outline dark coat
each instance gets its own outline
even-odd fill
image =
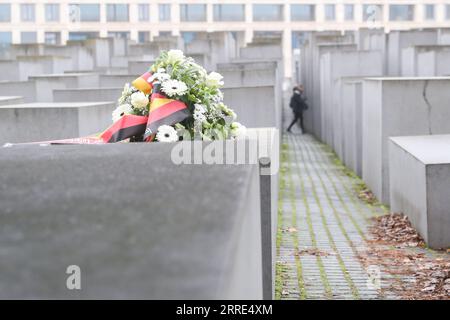
[[[301,113],[309,108],[307,104],[306,101],[307,100],[301,92],[297,90],[295,90],[294,93],[291,98],[290,102],[290,106],[292,109],[294,113]]]

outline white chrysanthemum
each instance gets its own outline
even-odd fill
[[[162,91],[170,97],[177,95],[179,96],[184,95],[187,91],[188,88],[184,82],[176,80],[168,80],[162,83]]]
[[[218,87],[223,85],[225,83],[221,80],[223,80],[223,76],[220,74],[216,72],[210,72],[206,77],[206,85],[210,87]]]
[[[133,110],[132,106],[129,104],[121,104],[123,105],[119,105],[112,113],[112,118],[113,122],[115,122],[121,118],[123,116],[129,114],[131,114]]]
[[[167,125],[163,125],[159,127],[156,135],[156,139],[160,142],[175,142],[179,140],[179,138],[177,132],[172,126]]]
[[[146,108],[149,102],[149,100],[148,98],[143,92],[139,91],[134,93],[131,96],[131,103],[134,108],[138,109],[142,109]]]
[[[246,133],[246,127],[241,124],[238,122],[233,122],[230,126],[231,131],[231,135],[236,138],[244,137]]]
[[[167,62],[171,64],[181,61],[184,59],[184,55],[183,51],[179,50],[169,50],[167,54]]]

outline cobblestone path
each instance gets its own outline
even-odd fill
[[[368,283],[369,274],[358,257],[358,253],[366,248],[365,239],[368,233],[367,228],[369,224],[368,218],[386,213],[386,208],[370,205],[359,199],[354,188],[356,178],[350,175],[338,161],[328,147],[309,135],[287,134],[283,137],[281,156],[279,215],[279,230],[277,238],[277,276],[276,299],[391,299],[396,298]],[[380,277],[390,278],[388,274]]]

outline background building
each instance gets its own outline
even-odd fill
[[[111,36],[128,38],[137,42],[151,41],[155,36],[168,34],[181,36],[188,42],[195,38],[197,32],[233,31],[247,44],[260,35],[272,34],[281,38],[282,42],[285,70],[292,70],[292,49],[297,47],[301,40],[303,31],[318,31],[335,30],[339,31],[356,30],[360,28],[379,28],[383,27],[385,31],[424,28],[441,28],[450,26],[450,1],[438,0],[373,0],[365,1],[345,0],[339,1],[333,0],[231,0],[227,1],[209,0],[114,0],[108,1],[84,0],[0,0],[0,45],[27,43],[65,44],[69,40]]]

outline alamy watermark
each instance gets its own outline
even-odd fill
[[[377,27],[382,19],[383,19],[383,15],[382,6],[380,5],[375,4],[371,4],[366,6],[365,5],[364,14],[364,21],[366,22],[366,26],[368,29],[372,29]]]
[[[381,271],[379,266],[374,265],[370,265],[367,269],[368,278],[366,283],[368,289],[376,290],[380,290],[381,288]]]
[[[71,4],[68,9],[69,11],[69,21],[71,25],[71,28],[72,30],[76,29],[80,29],[81,25],[81,10],[79,5],[77,4]]]
[[[278,130],[256,129],[258,130],[248,130],[245,137],[232,140],[217,140],[206,142],[201,140],[183,141],[175,144],[171,152],[171,159],[174,164],[179,165],[184,164],[197,165],[201,164],[214,165],[260,164],[264,167],[261,171],[261,175],[272,175],[277,173],[279,168],[279,134]]]
[[[68,290],[81,290],[81,268],[77,265],[69,265],[66,270],[66,274],[70,275],[66,278],[66,286]]]

